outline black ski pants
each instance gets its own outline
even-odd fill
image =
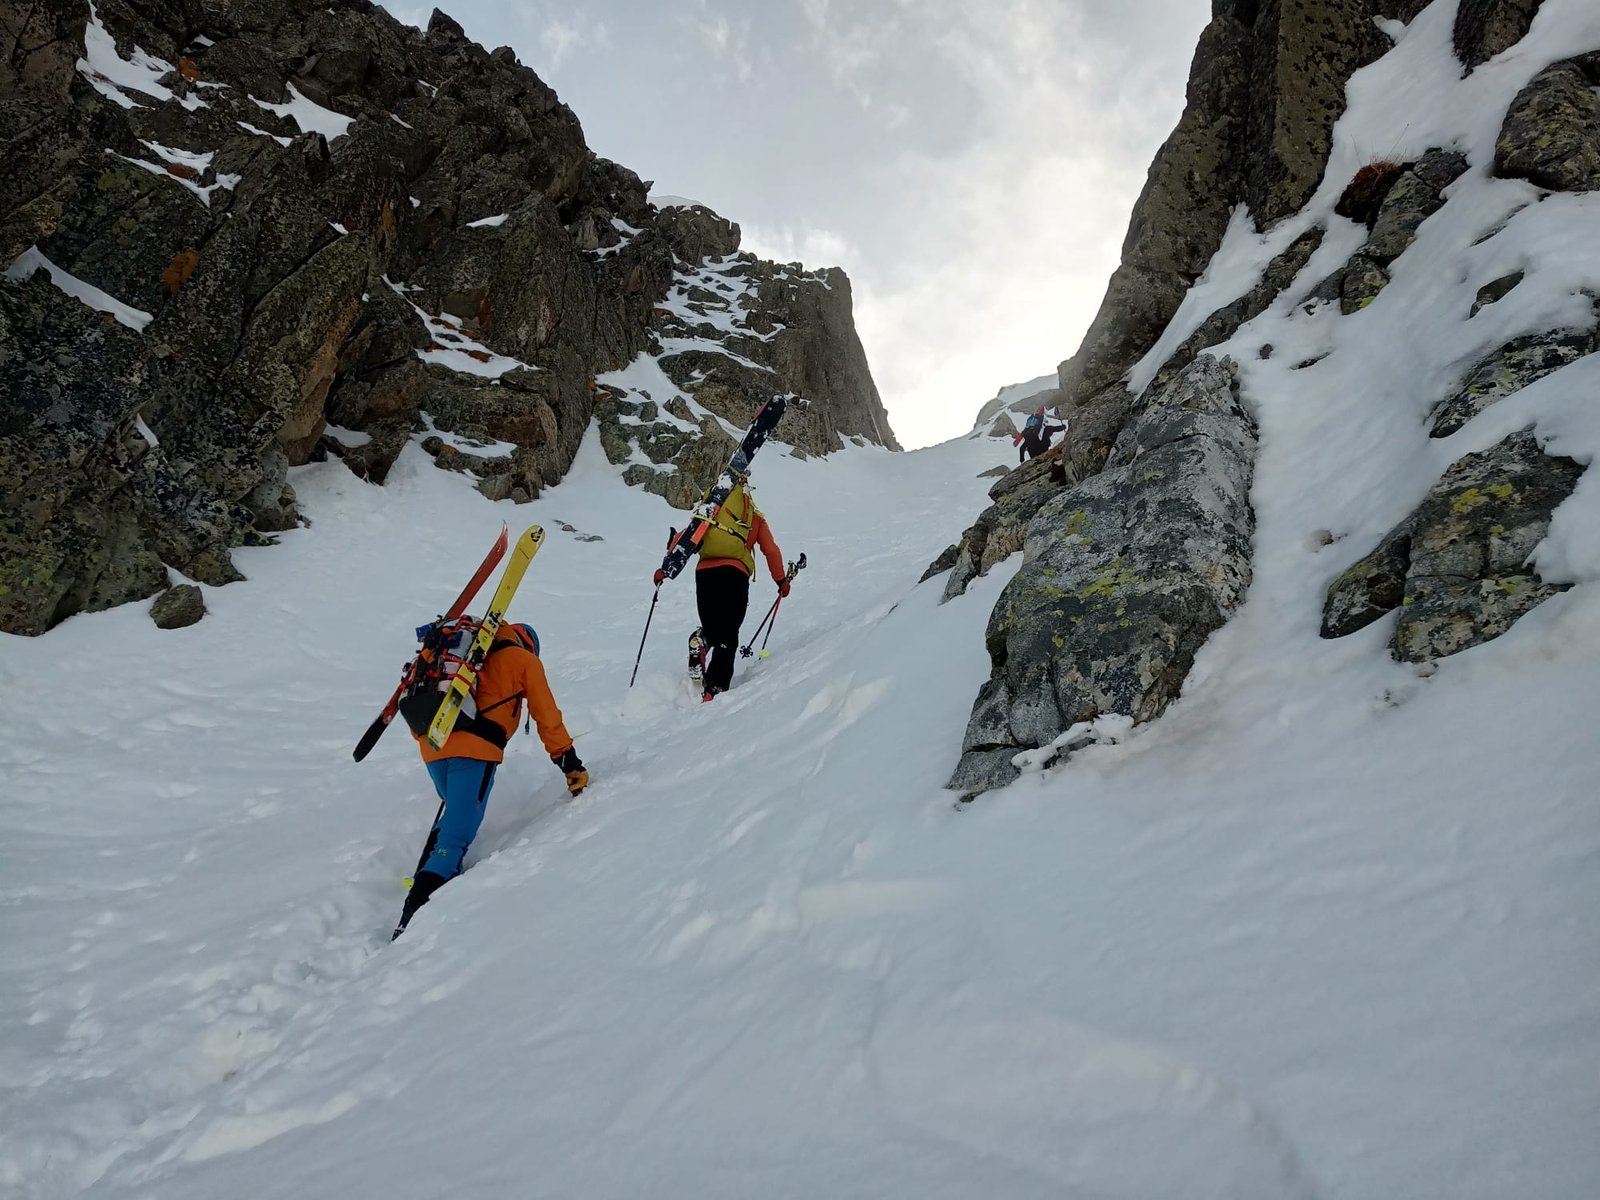
[[[715,693],[726,691],[731,683],[741,625],[748,609],[750,578],[738,565],[723,565],[695,571],[697,604],[702,634],[709,648],[710,655],[704,675],[705,690]]]

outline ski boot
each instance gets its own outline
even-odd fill
[[[414,878],[406,881],[408,891],[399,923],[391,934],[391,941],[397,939],[406,928],[413,916],[446,881],[442,876],[432,872],[419,872]]]
[[[697,627],[690,635],[688,641],[689,656],[688,661],[688,671],[691,684],[698,689],[703,686],[706,652],[701,630]]]

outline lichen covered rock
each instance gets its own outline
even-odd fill
[[[973,579],[987,574],[993,566],[1023,549],[1026,527],[1038,510],[1065,486],[1068,478],[1060,446],[1003,473],[988,491],[992,503],[963,534],[949,563],[938,570],[951,569],[941,602],[963,595]],[[924,580],[935,573],[940,557],[923,573]]]
[[[1513,435],[1486,452],[1464,456],[1448,470],[1414,512],[1386,536],[1374,551],[1346,570],[1328,587],[1321,632],[1326,638],[1347,636],[1398,608],[1400,614],[1391,642],[1392,655],[1401,661],[1420,662],[1444,657],[1500,636],[1520,617],[1566,586],[1542,581],[1530,564],[1533,553],[1546,534],[1555,508],[1573,492],[1584,467],[1572,459],[1546,455],[1529,429]]]
[[[1139,407],[1118,439],[1104,471],[1049,498],[1025,526],[1023,566],[997,602],[986,633],[993,673],[977,697],[950,786],[971,793],[1002,785],[1018,774],[1009,761],[1018,751],[1047,745],[1070,725],[1108,712],[1147,721],[1160,714],[1178,695],[1199,647],[1241,602],[1250,579],[1250,545],[1255,520],[1248,500],[1256,445],[1256,426],[1235,392],[1233,362],[1203,355]]]
[[[206,611],[202,592],[198,586],[191,584],[182,584],[170,588],[157,597],[150,609],[150,617],[159,628],[169,630],[190,626],[202,619]]]
[[[1453,28],[1453,44],[1457,57],[1469,71],[1513,46],[1526,35],[1543,0],[1460,0]]]
[[[1600,327],[1586,331],[1561,330],[1516,338],[1500,347],[1473,367],[1450,396],[1434,410],[1430,436],[1443,437],[1454,433],[1480,412],[1543,377],[1600,348]]]
[[[1600,51],[1556,63],[1536,75],[1512,100],[1496,143],[1495,170],[1502,177],[1527,179],[1541,187],[1562,191],[1587,191],[1600,189]]]

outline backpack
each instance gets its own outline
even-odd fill
[[[425,737],[444,697],[461,666],[465,664],[473,642],[482,626],[476,618],[464,616],[451,621],[440,621],[418,628],[417,633],[421,646],[398,704],[398,710],[415,736]],[[508,736],[504,728],[483,714],[520,698],[513,695],[480,712],[476,704],[476,683],[464,703],[453,729],[479,736],[499,748],[504,748]],[[485,657],[485,661],[499,650],[518,643],[495,640]]]
[[[753,568],[753,555],[749,549],[748,542],[756,515],[754,503],[741,483],[733,489],[720,507],[699,547],[700,558],[709,559],[734,559],[745,563]]]
[[[1025,434],[1036,434],[1042,428],[1044,421],[1042,414],[1035,412],[1028,417],[1024,426],[1024,430]]]

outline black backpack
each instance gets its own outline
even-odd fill
[[[464,616],[451,621],[438,621],[417,630],[421,643],[409,681],[399,700],[398,710],[415,736],[426,737],[443,699],[460,667],[467,661],[467,655],[482,626],[476,618]],[[476,684],[464,703],[453,730],[475,734],[499,748],[505,747],[508,736],[504,728],[484,715],[495,708],[518,701],[519,696],[511,696],[481,711],[476,706]],[[495,641],[490,648],[484,662],[498,651],[513,643]]]

